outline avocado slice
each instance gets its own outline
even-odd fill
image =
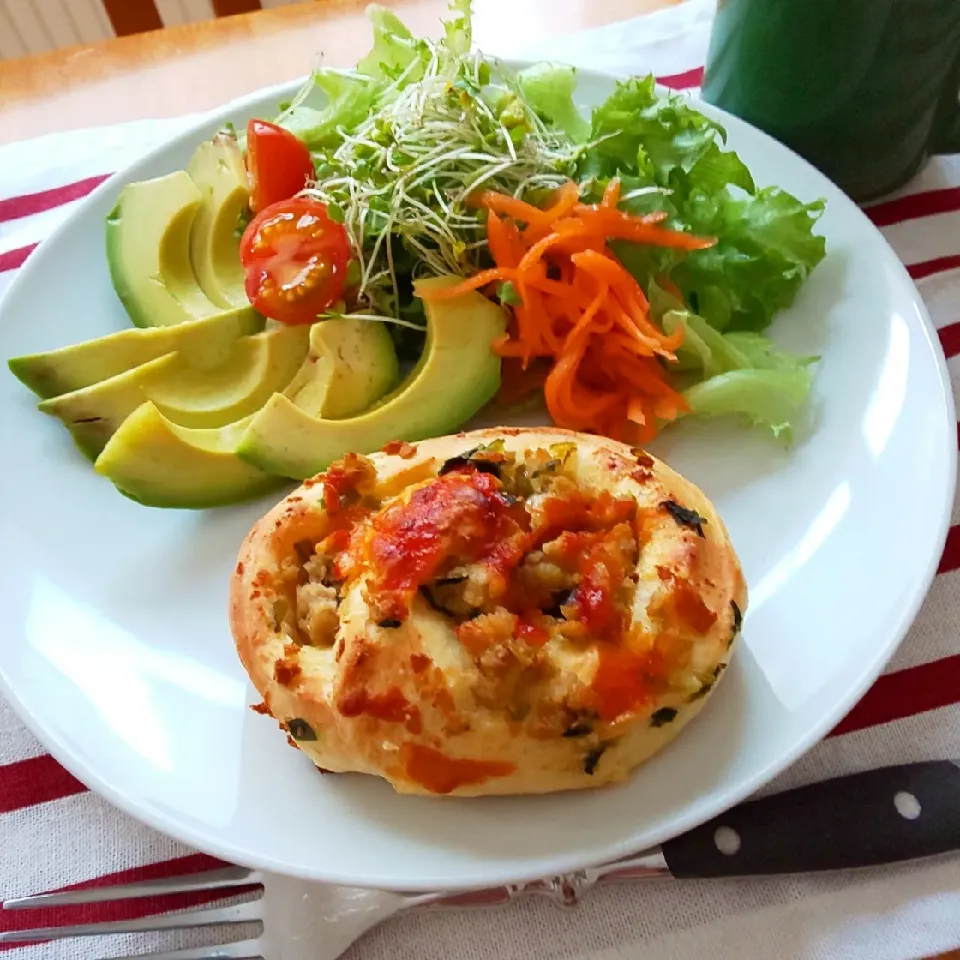
[[[233,452],[249,418],[219,428],[199,429],[178,426],[165,417],[152,402],[146,401],[126,418],[107,443],[95,464],[95,470],[112,481],[123,494],[147,506],[192,509],[202,509],[246,500],[271,491],[283,483],[282,479],[264,473],[240,460]]]
[[[219,133],[213,140],[206,141],[197,148],[187,166],[186,171],[200,191],[201,199],[190,234],[190,258],[196,279],[203,293],[214,303],[222,307],[237,307],[249,303],[244,288],[244,272],[239,259],[240,226],[242,215],[249,210],[250,187],[243,155],[234,138]]]
[[[397,389],[361,415],[338,420],[313,418],[285,395],[274,395],[252,420],[237,448],[238,456],[260,469],[294,478],[306,478],[322,470],[347,452],[370,453],[392,440],[416,440],[444,434],[460,427],[493,397],[500,384],[500,360],[490,348],[492,341],[504,333],[507,319],[503,310],[479,293],[472,292],[450,300],[424,300],[428,334],[421,358],[412,372]],[[413,291],[419,296],[435,287],[457,284],[459,277],[442,277],[417,280]]]
[[[161,413],[176,424],[191,427],[220,427],[259,410],[276,391],[283,390],[291,381],[304,361],[308,349],[309,328],[281,326],[235,341],[230,355],[223,364],[211,369],[198,369],[179,353],[170,353],[88,387],[45,400],[39,404],[39,410],[58,418],[68,427],[81,450],[94,460],[126,417],[146,400],[153,401]]]
[[[202,199],[200,191],[186,171],[181,170],[161,177],[127,184],[122,190],[115,206],[107,218],[106,233],[107,257],[112,283],[133,324],[140,327],[165,326],[187,322],[219,312],[220,308],[205,295],[198,285],[190,259],[190,233]]]
[[[49,398],[84,388],[176,350],[198,368],[209,369],[225,363],[236,339],[263,330],[265,320],[248,306],[230,310],[188,324],[166,327],[127,329],[92,340],[42,353],[10,358],[8,365],[12,373],[41,398]]]
[[[234,452],[255,414],[219,428],[198,429],[181,427],[164,416],[153,402],[146,402],[123,420],[95,462],[97,471],[113,480],[123,493],[150,506],[203,507],[220,505],[254,496],[280,483],[280,479],[243,462]],[[315,364],[305,360],[303,369],[330,371],[328,376],[317,374],[314,378],[339,387],[329,392],[329,408],[358,414],[381,396],[396,380],[397,362],[391,338],[383,324],[344,318],[327,320],[310,329],[310,340],[317,357]],[[321,327],[327,328],[322,337],[315,332]],[[329,351],[321,357],[320,348]],[[300,386],[291,391],[299,395]]]
[[[298,407],[312,416],[335,419],[357,415],[386,394],[399,381],[399,366],[393,341],[385,323],[345,317],[316,323],[311,327],[309,353],[302,367],[283,393]]]

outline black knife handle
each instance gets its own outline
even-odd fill
[[[711,821],[663,845],[662,851],[672,874],[678,878],[709,878],[794,873],[874,866],[960,850],[960,766],[946,760],[887,767],[823,781],[744,803]]]

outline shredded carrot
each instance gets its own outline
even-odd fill
[[[511,220],[501,220],[494,211],[488,211],[487,234],[488,245],[495,264],[499,268],[515,268],[519,263],[524,251],[516,224]]]
[[[612,222],[624,222],[642,225],[658,224],[669,217],[665,211],[654,211],[646,214],[632,215],[615,209],[602,203],[589,205],[577,204],[573,209],[574,214],[589,216],[599,214],[600,218]]]
[[[567,240],[594,237],[599,240],[603,238],[583,226],[571,226],[562,221],[564,225],[558,232],[554,232],[533,244],[525,253],[517,269],[521,274],[535,266],[550,248]]]
[[[525,284],[521,279],[520,284],[520,295],[524,305],[536,322],[541,336],[541,341],[553,355],[559,352],[561,344],[551,323],[541,291],[534,284]]]
[[[649,302],[642,287],[607,245],[614,239],[690,252],[711,247],[717,240],[663,227],[664,212],[636,216],[620,210],[621,184],[616,177],[609,181],[598,204],[580,203],[578,186],[571,181],[556,189],[544,209],[515,197],[487,190],[472,196],[471,203],[487,210],[487,240],[494,266],[452,286],[430,291],[431,299],[447,299],[500,282],[512,282],[521,302],[512,306],[508,332],[492,346],[503,360],[500,399],[523,397],[542,387],[551,417],[559,426],[600,433],[634,443],[646,443],[656,435],[660,425],[688,411],[687,403],[669,382],[669,367],[685,334],[682,326],[669,336],[651,316]],[[661,287],[682,300],[682,294],[667,277],[656,278]]]
[[[495,282],[516,281],[518,277],[518,272],[512,269],[500,267],[479,272],[472,277],[448,287],[444,287],[433,290],[429,293],[429,299],[436,300],[456,298],[466,293]]]
[[[632,397],[628,402],[627,411],[627,418],[638,425],[642,426],[647,423],[649,416],[644,404],[644,398],[640,395]]]
[[[589,333],[595,318],[603,306],[609,292],[609,286],[603,284],[598,291],[596,296],[583,314],[578,322],[570,332],[567,339],[567,344],[572,345]]]
[[[648,215],[641,217],[634,217],[621,211],[583,206],[576,209],[575,214],[581,221],[585,227],[591,227],[594,232],[602,233],[607,239],[619,239],[659,246],[690,250],[704,249],[716,244],[716,238],[705,238],[660,227],[649,217],[656,216],[658,220],[665,219],[666,214]]]
[[[575,182],[569,181],[555,191],[551,205],[542,211],[542,220],[549,224],[569,214],[579,203],[579,188]]]
[[[501,215],[510,216],[515,220],[527,223],[538,221],[543,214],[542,210],[515,197],[490,191],[483,191],[468,198],[468,205],[483,208]]]

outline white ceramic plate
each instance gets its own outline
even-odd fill
[[[309,878],[382,887],[472,886],[515,881],[580,867],[658,843],[715,815],[754,791],[830,730],[871,683],[906,632],[932,579],[945,536],[955,478],[956,420],[943,357],[916,289],[883,239],[853,204],[805,162],[744,123],[704,106],[721,121],[760,185],[777,183],[805,200],[828,198],[821,224],[829,252],[773,335],[787,349],[820,353],[812,422],[789,452],[747,428],[725,423],[686,423],[669,431],[652,449],[703,488],[725,516],[752,592],[741,648],[714,699],[675,743],[618,788],[548,797],[469,800],[402,798],[372,777],[319,775],[301,754],[287,747],[275,723],[248,710],[253,694],[234,652],[226,616],[227,584],[242,536],[272,500],[198,513],[146,509],[124,499],[77,453],[62,426],[37,412],[34,398],[9,375],[0,375],[0,531],[0,608],[3,612],[2,691],[56,757],[78,777],[126,811],[167,833],[233,861]],[[233,105],[105,183],[27,263],[0,308],[0,358],[52,348],[126,327],[128,321],[111,288],[104,253],[104,219],[123,184],[183,167],[197,143],[229,118],[239,125],[252,115],[270,115],[291,87],[267,91]],[[611,89],[611,79],[583,73],[579,95],[584,106],[598,102]]]

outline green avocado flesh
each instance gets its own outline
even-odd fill
[[[223,308],[247,305],[248,301],[244,288],[244,273],[239,256],[239,229],[241,218],[249,209],[250,187],[242,153],[233,137],[219,135],[197,147],[186,169],[199,191],[201,199],[190,233],[190,259],[199,287],[212,302]]]
[[[43,401],[39,406],[40,410],[61,420],[70,430],[80,449],[94,459],[126,417],[145,401],[151,400],[162,414],[178,425],[198,428],[223,426],[260,409],[274,393],[287,387],[303,362],[308,350],[309,329],[301,327],[279,327],[236,340],[224,364],[208,369],[196,368],[184,355],[174,352],[155,359],[96,384]]]
[[[310,349],[306,361],[283,393],[292,403],[310,416],[337,419],[358,415],[387,393],[399,381],[399,366],[393,341],[384,323],[345,317],[316,323],[310,330]]]
[[[13,358],[8,363],[10,370],[30,389],[43,399],[82,389],[175,351],[188,358],[196,368],[212,369],[226,362],[238,338],[261,331],[265,319],[248,307],[226,311],[191,323],[171,327],[131,328],[81,343],[46,352]]]
[[[282,483],[281,479],[262,472],[240,460],[233,454],[239,435],[245,429],[247,421],[243,420],[218,428],[198,429],[178,426],[162,415],[154,404],[147,401],[127,417],[109,440],[95,463],[95,470],[112,481],[123,494],[147,506],[190,509],[202,509],[246,500],[271,491]]]
[[[287,396],[275,394],[252,420],[236,450],[240,457],[263,470],[294,478],[306,478],[322,470],[347,452],[371,453],[392,440],[412,441],[444,434],[457,429],[493,397],[500,385],[500,360],[491,349],[491,342],[505,332],[506,316],[503,310],[480,294],[473,292],[447,300],[424,300],[427,323],[426,343],[418,365],[398,388],[360,415],[339,419],[318,419],[299,407]],[[457,284],[459,277],[441,277],[419,280],[414,291],[419,297],[438,287]]]
[[[149,506],[196,508],[220,505],[253,497],[276,487],[282,478],[242,461],[235,453],[253,418],[253,414],[221,427],[201,429],[182,427],[164,415],[155,403],[145,402],[120,423],[95,462],[97,472],[109,478],[127,495]],[[310,328],[288,328],[300,331],[304,341],[300,370],[286,386],[297,399],[317,378],[338,386],[336,400],[330,391],[321,397],[320,391],[303,395],[312,401],[352,413],[366,408],[397,381],[397,362],[392,340],[382,324],[345,318],[324,321]],[[312,348],[305,360],[308,339]],[[310,371],[312,379],[302,375]]]
[[[141,327],[168,326],[186,322],[217,313],[222,309],[207,297],[198,285],[190,257],[190,236],[202,199],[200,191],[187,172],[181,170],[162,177],[131,183],[124,187],[112,212],[108,215],[106,227],[107,257],[113,286],[134,325]]]

